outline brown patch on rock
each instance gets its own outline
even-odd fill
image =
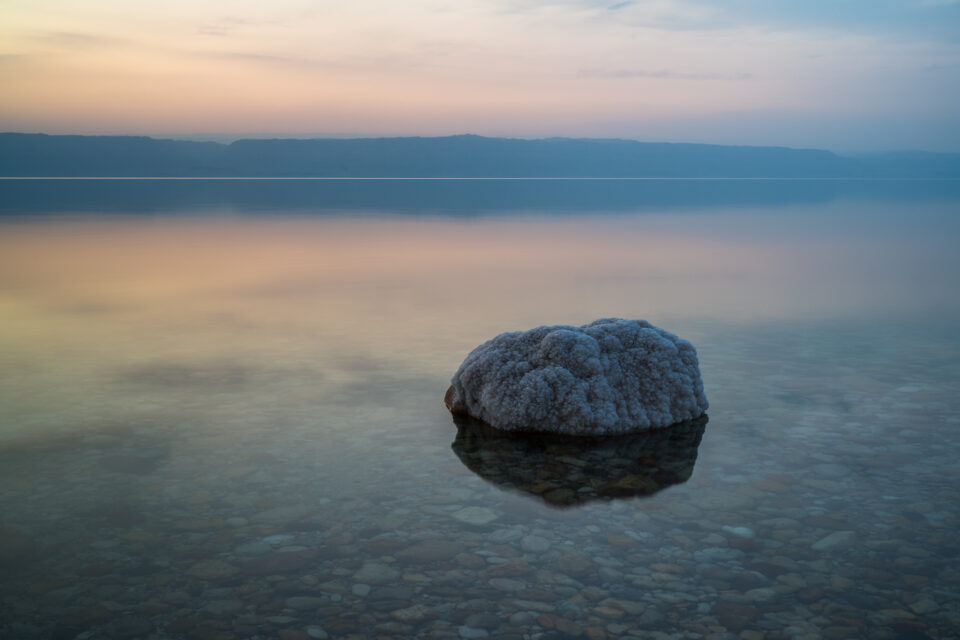
[[[607,640],[607,635],[604,629],[597,627],[584,627],[583,630],[584,635],[590,640]]]
[[[582,627],[578,624],[570,620],[563,618],[557,618],[555,621],[555,629],[564,636],[572,637],[576,638],[581,636],[583,632]]]
[[[537,622],[542,628],[549,629],[553,629],[555,626],[556,616],[549,614],[544,614],[537,617]]]
[[[759,614],[758,608],[747,605],[737,603],[725,602],[721,602],[714,607],[714,611],[720,623],[729,630],[734,631],[739,631],[743,629],[747,623],[757,618]]]
[[[623,617],[627,614],[623,610],[609,606],[602,605],[594,608],[592,611],[594,614],[602,617],[615,620]]]
[[[455,407],[454,401],[455,389],[453,385],[450,385],[444,396],[443,402],[447,409],[454,415],[468,415],[464,406],[456,405]]]
[[[526,562],[520,559],[512,559],[505,563],[494,565],[478,573],[480,577],[486,579],[498,577],[517,577],[527,575],[533,572],[533,568]]]
[[[608,543],[615,548],[622,548],[620,549],[631,547],[637,544],[636,540],[627,536],[612,536],[607,536]]]
[[[342,635],[355,632],[359,627],[357,621],[349,618],[334,618],[323,621],[323,629],[332,635]]]
[[[643,495],[656,493],[661,487],[649,477],[643,475],[631,474],[619,478],[612,482],[601,486],[597,490],[597,494],[602,496],[617,497],[629,497],[637,495]]]
[[[809,604],[821,600],[824,594],[823,589],[816,587],[807,587],[797,592],[796,597],[799,601],[805,604]]]
[[[472,569],[478,569],[487,565],[487,563],[482,556],[471,553],[460,553],[454,559],[462,566]]]
[[[581,553],[568,553],[556,561],[552,567],[553,570],[575,578],[585,577],[596,570],[596,566],[589,555]]]
[[[421,604],[417,604],[412,606],[395,610],[389,613],[390,617],[404,624],[416,624],[431,616],[434,612],[428,607]]]

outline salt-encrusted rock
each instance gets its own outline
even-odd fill
[[[708,408],[695,350],[690,343],[643,320],[602,319],[580,327],[561,325],[539,327],[528,331],[503,333],[473,350],[461,364],[444,399],[453,414],[469,415],[505,431],[541,431],[577,435],[599,435],[620,434],[664,427],[701,416]]]

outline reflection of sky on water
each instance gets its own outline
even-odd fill
[[[94,402],[100,396],[146,405],[177,398],[178,406],[206,406],[201,393],[229,396],[234,407],[282,392],[288,401],[401,396],[412,378],[444,390],[446,377],[473,346],[500,331],[558,322],[579,324],[603,316],[642,317],[680,332],[703,321],[730,323],[834,321],[858,322],[879,316],[904,319],[956,313],[959,302],[952,279],[960,264],[951,246],[957,224],[940,201],[914,206],[907,217],[899,205],[855,202],[829,206],[608,216],[527,214],[515,217],[449,218],[391,214],[385,217],[242,217],[76,217],[7,219],[0,237],[2,341],[6,364],[2,385],[7,422],[24,426],[66,403],[78,414],[127,410],[115,402]]]

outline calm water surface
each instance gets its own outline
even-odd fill
[[[960,625],[960,399],[960,290],[960,186],[956,183],[723,182],[271,181],[1,181],[0,206],[0,638],[265,638],[741,638],[955,638]],[[500,332],[611,316],[644,318],[695,343],[711,405],[708,422],[587,446],[500,438],[471,424],[456,424],[440,402],[451,376],[470,349]]]

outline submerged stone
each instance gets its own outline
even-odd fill
[[[690,343],[643,320],[613,319],[601,319],[580,327],[563,325],[538,327],[529,331],[503,333],[473,350],[461,364],[443,401],[455,415],[468,415],[504,431],[534,431],[593,436],[630,433],[664,427],[700,417],[708,407],[694,347]]]
[[[451,448],[464,465],[483,479],[505,490],[530,495],[553,507],[571,507],[591,502],[648,496],[690,479],[708,419],[705,415],[700,418],[675,425],[669,428],[615,436],[592,437],[500,431],[470,417],[454,416],[458,431]],[[525,552],[537,550],[542,540],[536,536],[526,536],[520,543]]]

